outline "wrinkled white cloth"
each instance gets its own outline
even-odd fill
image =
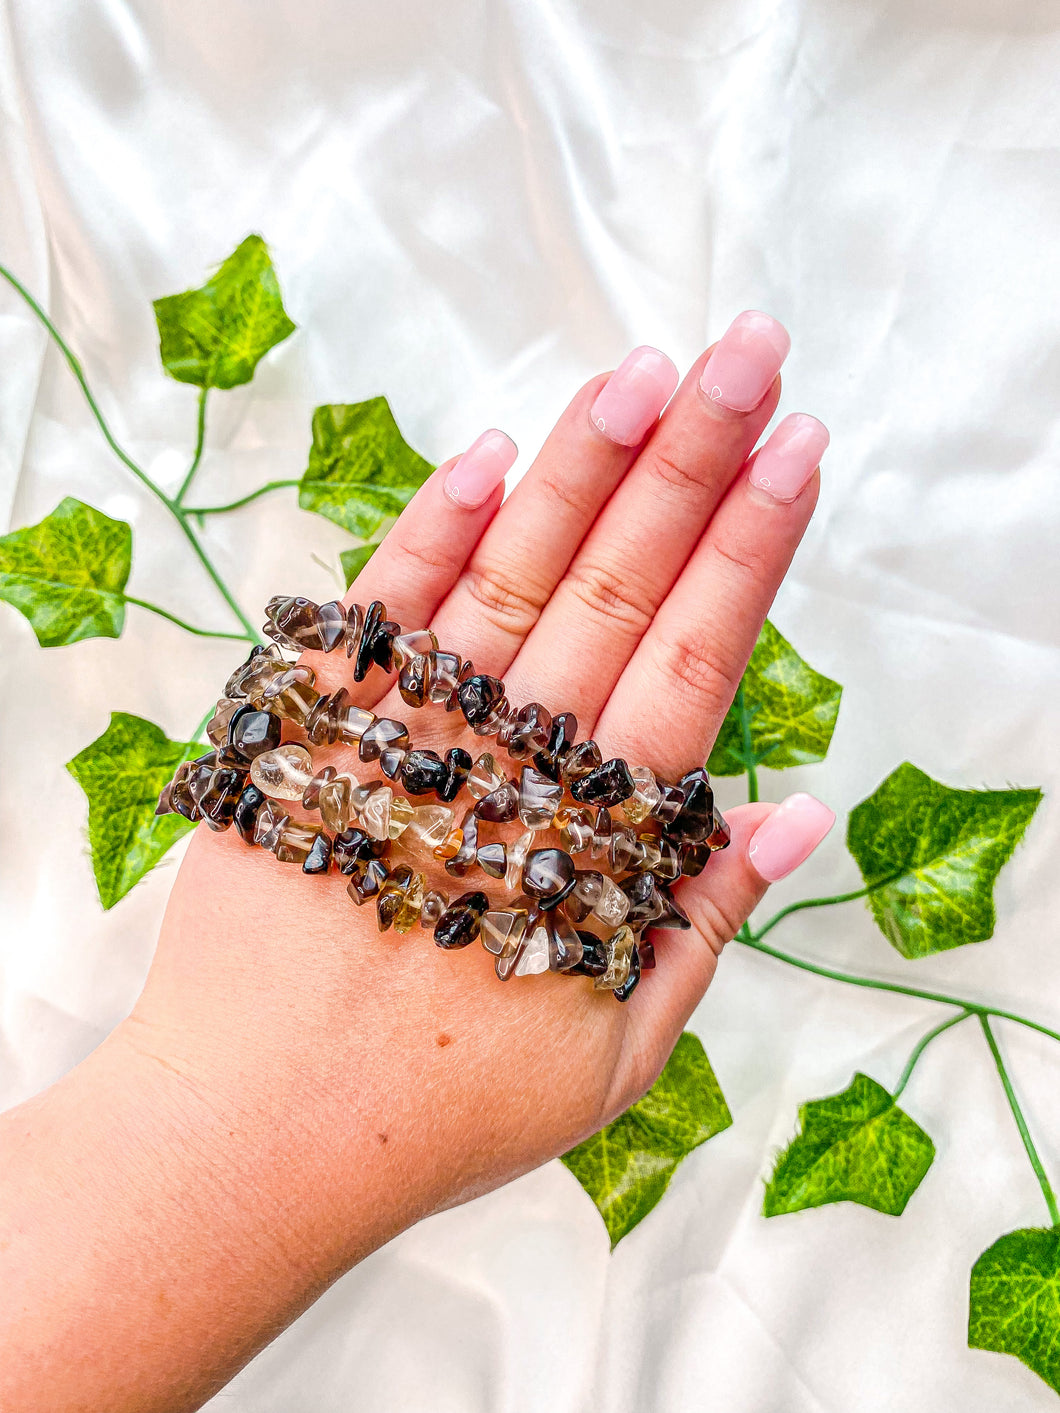
[[[178,484],[194,434],[195,393],[160,374],[150,299],[194,285],[252,229],[266,235],[299,333],[267,358],[251,386],[215,396],[197,498],[223,500],[304,468],[313,405],[386,393],[409,440],[435,461],[461,450],[485,426],[506,428],[529,459],[576,386],[646,341],[686,365],[745,306],[769,309],[793,332],[781,411],[811,410],[833,430],[819,511],[772,616],[805,657],[847,685],[833,750],[824,766],[763,778],[768,795],[809,788],[844,812],[905,758],[953,785],[1041,784],[1050,793],[998,888],[994,940],[916,964],[898,958],[859,905],[796,916],[772,940],[819,960],[999,1001],[1060,1027],[1060,945],[1055,921],[1060,654],[1057,602],[1060,146],[1060,16],[1045,0],[600,0],[350,6],[335,0],[5,0],[0,21],[0,248],[77,348],[117,433],[167,486]],[[735,1125],[684,1162],[663,1202],[612,1255],[595,1209],[560,1163],[408,1232],[343,1279],[210,1405],[239,1413],[850,1413],[1053,1409],[1056,1396],[1014,1360],[965,1348],[969,1266],[1003,1231],[1047,1222],[1044,1206],[975,1025],[955,1029],[925,1055],[903,1102],[937,1142],[936,1162],[900,1221],[847,1204],[764,1221],[761,1177],[794,1129],[799,1101],[843,1089],[858,1068],[892,1085],[916,1037],[940,1013],[931,1006],[819,980],[733,946],[695,1019],[735,1115]],[[63,765],[122,708],[187,734],[233,657],[133,608],[124,638],[40,652],[24,619],[1,604],[2,1100],[15,1103],[77,1063],[127,1011],[141,987],[180,850],[107,915],[99,909],[83,839],[85,801]],[[223,608],[166,519],[104,447],[68,371],[7,287],[0,288],[0,524],[31,524],[71,493],[134,525],[132,591],[196,622],[224,624]],[[210,546],[249,606],[285,585],[328,598],[344,534],[282,493],[209,524]],[[1011,1024],[997,1028],[1048,1168],[1060,1181],[1059,1047]],[[765,905],[858,886],[839,828],[815,858]]]

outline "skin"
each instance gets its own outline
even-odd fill
[[[659,963],[624,1006],[583,979],[526,978],[500,985],[482,948],[443,953],[424,932],[379,935],[372,908],[353,908],[341,877],[310,878],[227,835],[196,829],[172,891],[149,980],[132,1013],[91,1056],[55,1086],[0,1119],[0,1291],[0,1404],[8,1413],[196,1409],[344,1271],[418,1219],[499,1186],[571,1148],[650,1088],[714,973],[719,953],[767,888],[746,857],[749,838],[774,807],[764,803],[731,811],[732,846],[676,890],[694,929],[655,934]],[[638,448],[616,446],[593,427],[587,413],[607,374],[592,379],[573,397],[529,471],[502,507],[500,490],[475,511],[453,505],[442,491],[448,462],[423,487],[350,592],[362,605],[378,596],[406,627],[432,625],[440,641],[506,681],[510,698],[573,711],[604,751],[673,777],[706,758],[764,618],[816,504],[818,474],[792,504],[778,504],[747,484],[748,457],[777,406],[780,379],[754,411],[736,415],[708,401],[697,385],[707,350],[691,369],[658,423]],[[413,714],[378,670],[354,695],[362,704],[409,721],[415,745],[485,747],[437,707]],[[314,660],[321,691],[352,682],[344,654]]]

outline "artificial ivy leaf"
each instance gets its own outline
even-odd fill
[[[125,607],[124,588],[130,571],[132,538],[128,523],[112,519],[76,498],[67,497],[43,521],[0,538],[0,597],[22,612],[31,624],[41,646],[58,646],[93,637],[119,637],[123,628]]]
[[[677,1165],[691,1151],[732,1124],[732,1117],[699,1039],[687,1031],[681,1035],[661,1075],[647,1094],[616,1120],[561,1158],[595,1203],[609,1232],[612,1249],[645,1217],[661,1198]]]
[[[894,947],[909,959],[988,939],[994,931],[993,885],[1000,870],[1021,839],[1042,797],[1039,789],[964,790],[948,788],[907,762],[896,769],[849,817],[847,844],[871,892],[868,899],[878,926]]]
[[[154,813],[159,794],[179,763],[202,753],[201,743],[172,742],[155,724],[134,715],[118,712],[112,713],[107,730],[66,765],[89,799],[88,834],[93,869],[103,909],[112,908],[162,857],[169,848],[195,825],[176,813],[158,816]]]
[[[1060,1393],[1060,1229],[1019,1229],[1001,1237],[979,1257],[971,1271],[968,1337],[969,1347],[1015,1355],[1054,1390]]]
[[[371,538],[386,518],[398,515],[435,468],[405,443],[385,397],[376,397],[360,403],[325,405],[315,409],[312,421],[312,442],[308,465],[300,481],[299,502],[300,508],[320,513],[364,540]]]
[[[378,547],[378,543],[369,542],[348,550],[341,551],[339,556],[345,580],[345,585],[348,590]]]
[[[768,620],[764,624],[741,683],[741,690],[726,716],[708,762],[709,772],[719,775],[743,774],[750,763],[778,770],[818,762],[826,756],[839,712],[842,686],[811,668]]]
[[[155,300],[153,305],[159,330],[161,359],[167,372],[177,380],[197,386],[226,389],[250,381],[261,358],[296,329],[283,307],[279,285],[267,246],[258,234],[249,235],[201,288]]]
[[[849,1087],[841,1093],[803,1104],[799,1110],[800,1131],[779,1157],[766,1187],[763,1212],[768,1217],[840,1201],[853,1201],[890,1215],[900,1215],[933,1161],[935,1149],[931,1138],[900,1108],[887,1090],[865,1074],[856,1073]]]

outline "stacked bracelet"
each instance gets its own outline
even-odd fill
[[[158,814],[174,811],[219,831],[234,825],[243,839],[316,876],[334,867],[349,878],[348,893],[358,906],[374,899],[380,931],[432,928],[436,944],[451,950],[481,939],[501,979],[549,970],[590,977],[624,1001],[656,958],[645,930],[691,926],[669,888],[679,877],[699,874],[712,852],[729,844],[729,828],[715,807],[707,770],[697,767],[672,784],[620,759],[604,761],[595,741],[577,741],[577,720],[570,712],[553,716],[538,702],[518,709],[509,704],[503,683],[439,647],[431,630],[403,631],[378,601],[366,608],[280,596],[268,602],[264,631],[274,642],[255,648],[229,679],[206,731],[214,749],[180,766],[159,797]],[[400,696],[413,708],[431,702],[459,712],[475,735],[493,739],[518,766],[518,778],[510,778],[491,752],[414,750],[406,724],[355,705],[344,686],[329,695],[316,690],[314,669],[283,655],[334,651],[344,646],[357,683],[374,667],[396,674]],[[457,880],[477,868],[517,893],[505,907],[494,906],[484,891],[466,891],[454,900],[429,884],[418,862],[438,861]],[[364,781],[329,764],[316,770],[309,745],[355,746],[361,763],[377,766],[384,778]],[[308,744],[281,740],[285,721],[303,730]],[[291,817],[291,804],[320,816],[320,825]],[[473,801],[458,820],[452,805],[464,790]],[[559,830],[559,846],[545,846],[542,831]],[[520,826],[518,838],[503,838],[505,825]],[[576,857],[587,856],[596,866],[579,870]]]

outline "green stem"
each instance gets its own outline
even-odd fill
[[[789,904],[780,910],[760,929],[752,935],[755,940],[760,940],[787,916],[802,910],[839,904],[865,897],[885,883],[894,880],[884,880],[879,883],[846,893],[842,894],[804,900]]]
[[[776,949],[748,932],[741,931],[736,934],[736,940],[751,949],[809,973],[855,986],[902,995],[961,1008],[975,1015],[986,1015],[1008,1020],[1036,1031],[1060,1043],[1060,1033],[1021,1015],[954,995],[879,980],[826,967]]]
[[[137,465],[118,443],[111,430],[88,385],[81,363],[38,302],[10,270],[0,263],[0,274],[19,294],[45,328],[65,359],[81,389],[91,412],[110,448],[132,473],[156,496],[169,507],[169,499],[153,479]]]
[[[206,406],[208,391],[208,386],[202,386],[198,401],[197,430],[197,437],[194,455],[184,479],[174,498],[175,505],[180,506],[186,493],[190,486],[200,464],[204,450],[206,421]]]
[[[909,1057],[893,1093],[893,1097],[896,1101],[905,1088],[922,1053],[933,1040],[950,1028],[959,1024],[970,1017],[974,1012],[965,1009],[955,1016],[949,1018],[937,1025],[920,1038]]]
[[[742,751],[748,783],[748,800],[752,803],[759,801],[759,790],[757,774],[758,761],[754,752],[751,731],[751,719],[746,704],[744,689],[741,681],[736,693],[735,702],[740,722],[742,741]]]
[[[256,637],[243,633],[231,633],[211,630],[195,627],[159,606],[147,601],[125,594],[126,603],[133,604],[151,612],[175,624],[186,631],[196,636],[241,641],[257,641]]]
[[[1057,1200],[1032,1139],[1024,1116],[1018,1101],[992,1031],[987,1015],[979,1014],[979,1021],[991,1052],[1014,1119],[1032,1168],[1038,1180],[1049,1214],[1053,1228],[1060,1228],[1060,1210],[1057,1205]]]
[[[213,506],[189,507],[184,508],[184,513],[190,516],[202,516],[225,513],[240,508],[259,497],[274,490],[290,487],[296,487],[300,485],[300,481],[296,479],[284,479],[271,481],[238,499],[229,503]]]
[[[82,390],[90,410],[105,440],[119,459],[166,508],[174,517],[206,572],[242,626],[248,639],[257,642],[259,638],[251,623],[220,576],[187,519],[187,513],[178,502],[198,464],[205,435],[205,390],[200,398],[199,419],[200,427],[198,448],[184,486],[176,499],[169,497],[154,480],[138,466],[119,444],[110,429],[89,387],[80,362],[41,306],[12,272],[0,262],[0,274],[16,291],[42,324],[62,354]]]

